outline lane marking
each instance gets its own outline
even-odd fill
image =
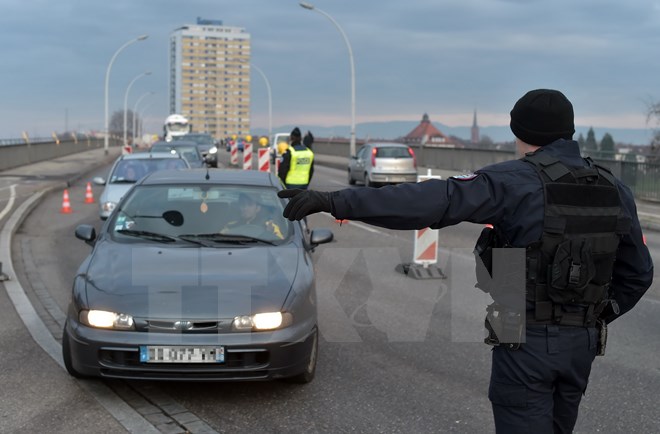
[[[15,200],[16,194],[16,184],[11,184],[13,185],[6,187],[2,187],[5,188],[9,188],[10,190],[10,194],[9,199],[7,203],[2,211],[0,211],[0,220],[2,220],[5,216],[11,209],[13,206]]]
[[[15,277],[4,282],[5,289],[23,323],[34,340],[58,365],[64,369],[61,346],[47,328],[37,313],[17,279],[11,258],[11,239],[14,231],[19,225],[23,217],[34,203],[40,199],[48,191],[45,190],[34,194],[24,202],[20,206],[11,216],[0,232],[0,262],[6,265],[8,275]],[[121,399],[107,386],[97,381],[91,380],[83,380],[76,382],[100,403],[120,424],[130,432],[151,433],[155,434],[160,432],[134,409]]]

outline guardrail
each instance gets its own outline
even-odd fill
[[[49,160],[71,154],[85,151],[94,148],[104,147],[104,139],[78,135],[62,140],[55,141],[53,138],[38,140],[30,138],[27,142],[23,139],[18,139],[19,143],[12,142],[16,139],[5,139],[0,147],[0,170],[5,170],[41,161]],[[113,137],[109,143],[112,146],[120,146],[121,140]]]

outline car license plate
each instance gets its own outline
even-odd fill
[[[168,346],[140,346],[140,362],[145,363],[224,363],[225,359],[224,347],[214,347],[210,346],[200,347]]]

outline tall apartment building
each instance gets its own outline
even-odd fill
[[[244,28],[224,26],[221,21],[197,18],[196,25],[187,25],[173,31],[170,37],[170,59],[169,86],[170,114],[176,113],[184,115],[192,123],[194,132],[207,132],[219,138],[235,135],[243,136],[249,134],[250,124],[250,36]]]

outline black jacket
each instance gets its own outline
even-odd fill
[[[468,176],[453,177],[446,180],[431,180],[419,183],[410,183],[383,187],[379,189],[346,189],[332,193],[332,214],[338,219],[357,220],[385,228],[408,230],[429,227],[437,229],[465,221],[482,224],[493,224],[499,228],[513,247],[525,247],[531,243],[540,240],[543,228],[544,202],[541,180],[532,166],[520,160],[512,160],[488,166]],[[614,267],[611,288],[621,313],[606,318],[610,321],[631,309],[641,298],[652,283],[653,265],[648,249],[644,244],[633,195],[629,188],[617,181],[623,211],[632,221],[631,230],[620,242]],[[562,139],[543,147],[538,152],[548,152],[570,166],[586,166],[585,160],[581,158],[577,142]]]

